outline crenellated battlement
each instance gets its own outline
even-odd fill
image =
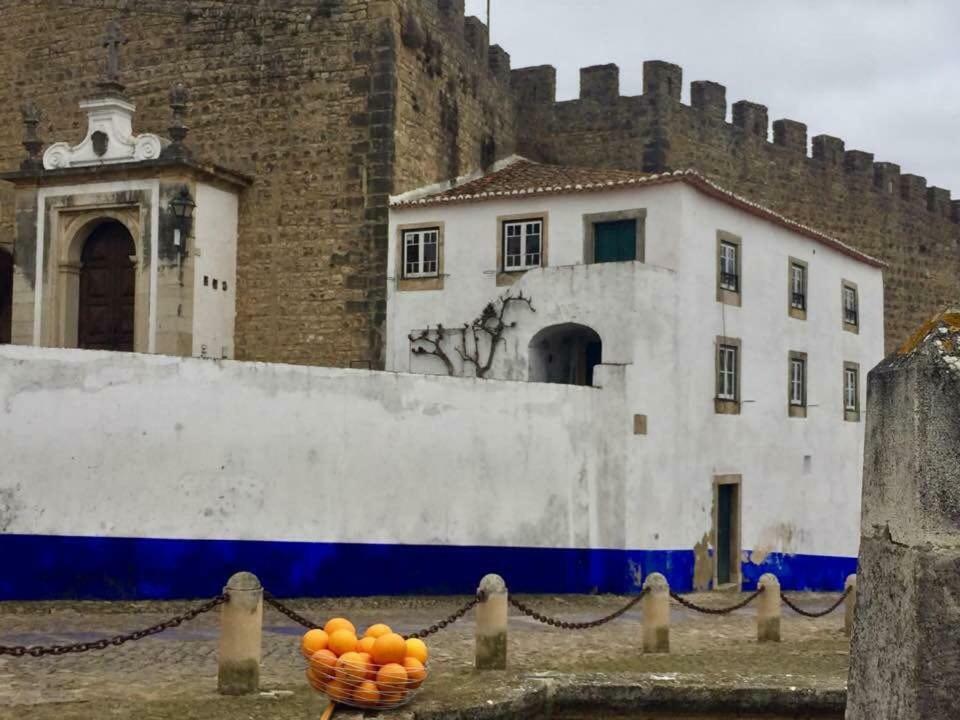
[[[727,121],[726,86],[710,80],[695,80],[690,85],[690,105],[682,104],[682,67],[662,60],[650,60],[643,63],[643,92],[641,96],[620,96],[620,70],[614,63],[580,68],[580,98],[558,103],[556,97],[556,68],[550,65],[515,69],[510,74],[514,101],[520,110],[539,117],[562,108],[562,113],[552,113],[566,120],[576,116],[577,103],[608,105],[611,122],[617,122],[617,106],[642,104],[667,113],[690,113],[691,119],[702,121],[702,130],[728,136],[730,146],[741,152],[755,152],[756,148],[746,143],[748,139],[778,148],[798,158],[804,158],[824,170],[832,170],[862,184],[865,180],[876,191],[925,208],[936,215],[960,222],[960,201],[951,199],[950,191],[940,188],[927,188],[925,179],[915,175],[901,174],[899,165],[887,162],[876,162],[872,153],[859,150],[847,150],[844,139],[823,133],[808,139],[807,124],[786,118],[774,120],[771,127],[766,106],[750,100],[735,101],[731,107],[731,119]],[[664,154],[647,152],[646,157],[658,157]],[[652,171],[668,168],[644,168]]]

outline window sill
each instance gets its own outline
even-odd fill
[[[807,313],[805,309],[795,308],[791,306],[789,309],[789,317],[800,320],[807,320]]]
[[[843,321],[843,331],[850,332],[854,334],[859,334],[859,325],[850,323]]]
[[[714,398],[715,414],[740,415],[740,401],[720,398]]]
[[[860,422],[860,412],[858,411],[844,410],[844,420],[848,422]]]
[[[442,290],[444,286],[442,275],[435,277],[413,278],[404,278],[398,280],[397,287],[397,291],[419,291]]]
[[[788,408],[788,416],[792,418],[807,418],[807,407],[798,405],[790,405]]]
[[[718,287],[717,292],[717,301],[729,305],[739,307],[741,306],[741,291],[733,291]]]

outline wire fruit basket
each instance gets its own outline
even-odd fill
[[[306,680],[313,689],[326,695],[332,702],[363,710],[390,710],[406,705],[415,697],[427,677],[426,659],[427,653],[426,646],[420,640],[407,640],[392,632],[385,626],[372,626],[367,632],[379,627],[386,630],[375,637],[366,635],[358,641],[352,632],[341,632],[338,636],[318,630],[309,631],[301,645],[301,652],[307,661]],[[316,634],[311,642],[309,638],[311,633],[321,633],[327,638],[318,640]],[[315,650],[318,644],[325,646]]]

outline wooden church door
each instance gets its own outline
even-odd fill
[[[88,349],[100,349],[133,352],[134,342],[135,266],[133,258],[136,252],[132,238],[124,226],[116,222],[107,222],[95,229],[83,247],[79,288],[78,347]]]

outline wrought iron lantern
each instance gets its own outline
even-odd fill
[[[176,195],[169,201],[169,208],[176,221],[176,228],[174,242],[178,247],[182,256],[187,253],[187,239],[189,235],[196,205],[187,187],[183,186]]]

